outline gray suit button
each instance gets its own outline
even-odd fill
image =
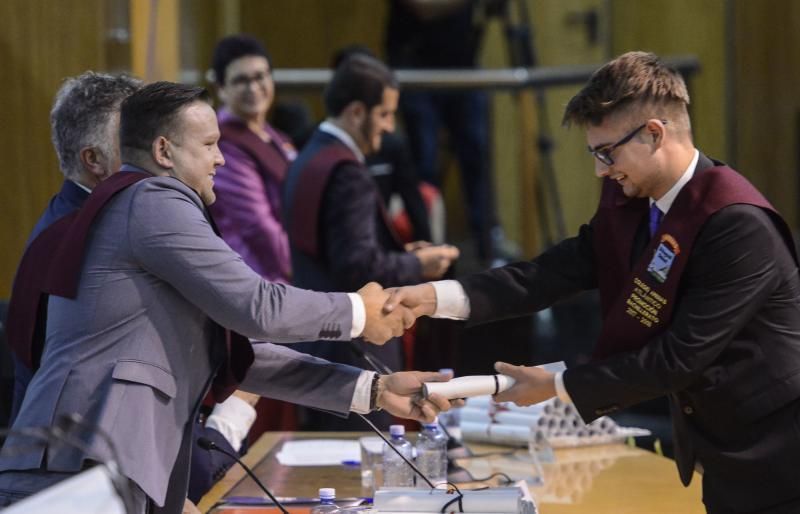
[[[692,407],[687,405],[683,407],[683,412],[688,415],[689,415],[693,414],[694,411]]]

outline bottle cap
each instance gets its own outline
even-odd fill
[[[429,423],[422,423],[422,427],[430,429],[435,429],[439,427],[439,422],[438,417],[439,416],[435,417],[433,421]]]
[[[319,498],[322,499],[334,499],[335,497],[335,488],[320,488],[319,491]]]
[[[403,436],[405,433],[405,429],[404,425],[391,425],[390,428],[390,435],[395,436]]]

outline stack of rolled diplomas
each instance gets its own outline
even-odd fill
[[[647,432],[639,429],[622,429],[609,417],[602,417],[587,425],[583,421],[573,406],[565,403],[557,398],[527,407],[520,407],[513,404],[498,404],[492,401],[491,396],[479,396],[468,399],[467,405],[460,410],[462,439],[504,445],[521,446],[546,442],[553,446],[574,446],[604,443],[629,436],[642,435]]]

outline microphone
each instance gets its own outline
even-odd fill
[[[258,478],[252,471],[237,455],[222,448],[206,437],[199,437],[197,440],[198,445],[202,448],[208,451],[218,451],[228,456],[236,461],[247,473],[253,480],[266,494],[280,511],[284,514],[290,514]]]

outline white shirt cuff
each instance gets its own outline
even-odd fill
[[[352,323],[350,335],[351,339],[359,337],[364,330],[366,321],[366,314],[363,300],[358,293],[347,293],[352,305]]]
[[[433,318],[443,318],[460,320],[464,320],[468,318],[470,313],[470,307],[469,300],[462,286],[458,281],[452,280],[445,280],[431,282],[435,290],[437,303],[435,312]]]
[[[359,375],[351,402],[350,411],[355,413],[366,414],[370,412],[370,401],[372,381],[376,373],[375,372],[363,370]]]
[[[557,397],[561,400],[566,403],[573,403],[568,393],[564,384],[563,375],[563,371],[555,373],[555,386]]]
[[[216,405],[209,416],[206,421],[206,426],[219,432],[229,443],[234,450],[238,452],[241,447],[242,442],[247,435],[256,418],[256,411],[250,404],[234,395],[232,395],[223,402]]]

